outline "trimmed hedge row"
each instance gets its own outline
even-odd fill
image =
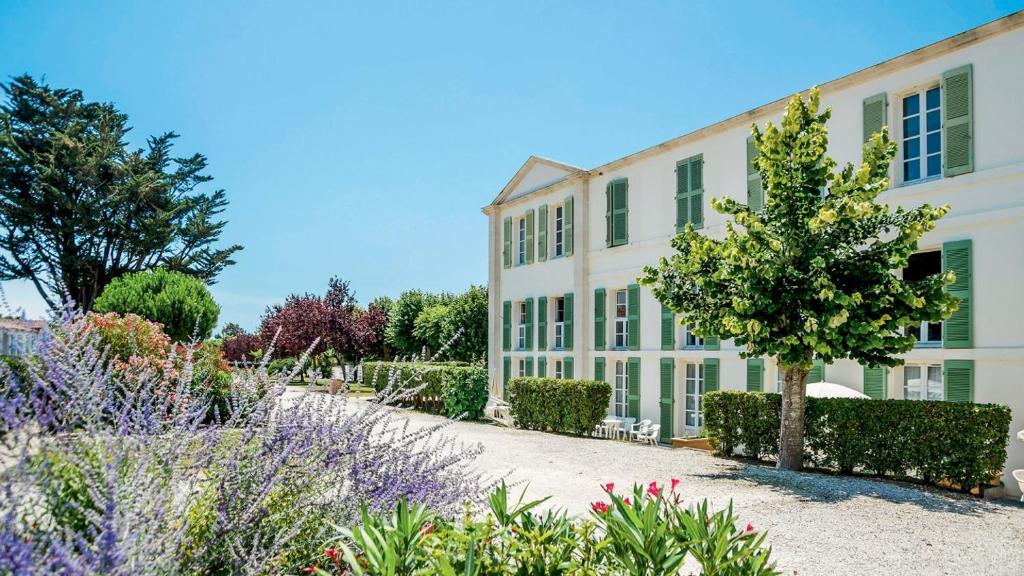
[[[589,433],[604,419],[607,412],[611,395],[611,385],[601,381],[526,377],[510,379],[509,384],[509,401],[511,413],[517,426],[528,429],[584,435]]]
[[[379,392],[390,384],[402,389],[420,388],[415,394],[403,401],[405,405],[424,411],[451,417],[464,416],[469,419],[482,419],[488,396],[487,371],[482,367],[462,362],[433,362],[429,363],[415,362],[367,362],[362,365],[363,382]]]
[[[932,484],[945,480],[958,485],[964,491],[989,482],[1001,472],[1005,463],[1011,413],[1005,405],[928,401],[855,399],[845,398],[807,398],[805,434],[805,457],[814,467],[835,470],[848,475],[856,469],[882,477],[913,478]],[[715,391],[704,396],[705,430],[712,446],[719,454],[730,455],[742,444],[744,455],[759,459],[774,459],[778,455],[782,396],[771,393]]]

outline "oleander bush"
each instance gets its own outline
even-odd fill
[[[604,486],[608,501],[594,502],[589,517],[571,518],[564,511],[538,510],[545,501],[511,501],[504,483],[489,495],[486,515],[468,513],[456,520],[435,513],[425,506],[400,502],[393,511],[379,513],[363,512],[358,526],[343,530],[321,561],[305,570],[326,576],[357,574],[384,575],[537,575],[678,576],[687,562],[706,576],[766,576],[779,574],[770,559],[771,548],[765,544],[766,533],[756,531],[752,525],[742,526],[730,507],[713,511],[706,501],[686,505],[678,489],[678,481],[673,479],[670,491],[656,483],[634,487],[631,493],[615,494],[611,484]]]
[[[458,446],[441,432],[448,423],[410,430],[402,417],[381,403],[351,402],[348,396],[312,393],[285,396],[286,386],[295,373],[268,374],[269,350],[257,367],[233,372],[221,417],[210,421],[211,399],[193,386],[195,373],[216,365],[216,358],[200,358],[194,350],[169,348],[142,363],[154,369],[134,371],[131,379],[124,378],[100,332],[72,311],[40,336],[35,360],[18,372],[0,363],[0,376],[9,392],[0,408],[0,560],[0,574],[138,574],[229,575],[296,574],[323,556],[324,544],[340,527],[357,525],[361,509],[371,513],[391,510],[400,502],[421,503],[445,518],[457,516],[467,504],[480,503],[491,483],[467,465],[482,448]],[[113,333],[131,340],[135,329],[116,321]],[[148,340],[154,337],[147,324],[134,324]]]
[[[807,398],[805,444],[805,457],[813,466],[849,474],[856,471],[883,477],[914,478],[930,484],[947,481],[966,491],[989,482],[1001,472],[1005,463],[1011,413],[1009,407],[1002,405],[927,401],[854,399],[848,398]],[[705,429],[712,445],[719,454],[730,455],[741,445],[745,456],[761,459],[774,459],[778,455],[781,403],[779,394],[717,391],[708,393],[704,399]]]
[[[362,364],[362,382],[377,391],[398,389],[405,392],[404,397],[395,403],[452,418],[482,419],[488,396],[487,372],[483,366],[459,361],[433,362],[410,361],[406,362],[366,362]]]
[[[525,377],[510,379],[509,384],[509,405],[515,423],[522,428],[582,435],[590,433],[606,416],[611,396],[611,386],[606,382],[588,380]]]

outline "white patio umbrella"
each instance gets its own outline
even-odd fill
[[[833,383],[825,382],[807,383],[806,390],[807,396],[821,398],[868,398],[868,396],[848,387]]]

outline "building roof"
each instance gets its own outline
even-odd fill
[[[531,155],[524,163],[489,205],[496,205],[501,203],[511,195],[516,189],[516,188],[535,166],[540,165],[548,166],[562,171],[566,174],[554,182],[548,182],[543,185],[531,190],[526,191],[523,195],[529,194],[536,191],[547,187],[557,182],[577,174],[586,173],[585,169],[539,156]]]
[[[904,54],[835,79],[819,86],[820,91],[824,95],[876,77],[938,57],[950,52],[1024,26],[1024,9],[1011,14]],[[744,124],[752,123],[757,117],[783,110],[791,96],[787,96],[774,101],[669,140],[587,170],[537,157],[532,155],[501,192],[485,210],[502,203],[530,165],[531,160],[544,161],[574,170],[580,175],[600,174],[605,171],[617,169],[683,144]],[[555,184],[551,183],[516,197],[521,197],[541,191]]]
[[[31,320],[7,318],[0,318],[0,329],[12,331],[31,332],[39,332],[46,324],[46,322],[41,320]]]

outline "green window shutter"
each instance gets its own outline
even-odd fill
[[[718,391],[720,388],[720,362],[718,358],[705,358],[703,362],[704,368],[704,374],[705,392]]]
[[[610,247],[613,246],[612,239],[613,235],[612,228],[613,200],[613,183],[609,182],[606,186],[606,247]]]
[[[748,392],[763,392],[764,368],[764,360],[759,358],[749,358],[746,362],[747,365],[746,388]]]
[[[547,349],[547,334],[548,336],[547,319],[548,305],[546,296],[542,296],[537,298],[537,347],[538,351],[543,351]]]
[[[566,356],[563,360],[563,379],[574,379],[573,370],[573,356]]]
[[[503,328],[502,335],[502,347],[504,351],[509,351],[511,348],[511,332],[512,310],[512,302],[507,300],[503,302],[502,315],[502,324]]]
[[[606,359],[603,357],[595,357],[594,362],[594,380],[601,381],[605,381],[606,375]]]
[[[676,203],[676,229],[677,233],[682,232],[687,222],[689,222],[689,160],[682,160],[676,163],[676,193],[675,197]]]
[[[972,295],[972,241],[968,239],[944,243],[942,253],[944,271],[951,271],[955,273],[956,279],[954,283],[945,288],[949,293],[960,298],[960,305],[956,312],[943,323],[943,347],[948,348],[973,348]]]
[[[503,384],[502,389],[503,399],[507,401],[509,397],[509,381],[511,378],[511,359],[508,355],[503,358],[502,381]]]
[[[547,356],[538,356],[537,359],[537,376],[543,378],[547,376]]]
[[[825,367],[823,361],[819,359],[814,359],[812,368],[805,379],[807,384],[825,381]]]
[[[512,217],[505,217],[503,225],[503,262],[504,268],[511,268],[512,262]]]
[[[597,288],[594,294],[594,344],[595,350],[605,350],[607,333],[606,326],[606,290],[603,288]]]
[[[703,160],[702,155],[697,155],[689,161],[689,185],[690,187],[688,195],[689,201],[689,222],[695,230],[703,227]]]
[[[753,134],[746,139],[747,183],[747,204],[749,209],[753,212],[759,212],[764,208],[765,200],[761,176],[758,166],[756,163],[759,154]]]
[[[661,434],[660,439],[661,442],[670,442],[673,435],[673,424],[675,408],[674,404],[674,376],[675,362],[673,358],[662,358],[660,361],[660,430]]]
[[[526,308],[525,333],[526,337],[525,350],[533,350],[534,340],[534,299],[531,297],[524,300]]]
[[[887,367],[875,367],[863,366],[863,393],[873,399],[877,399],[881,400],[886,398]]]
[[[564,316],[563,341],[564,339],[563,349],[568,350],[573,350],[573,293],[564,293]]]
[[[661,350],[672,350],[675,346],[675,339],[674,341],[676,321],[675,320],[675,315],[671,308],[662,303],[661,320]]]
[[[720,350],[720,338],[717,336],[704,336],[704,344],[703,349],[711,351],[716,351]]]
[[[627,287],[627,316],[628,324],[627,328],[628,350],[640,350],[640,290],[638,284],[632,284]]]
[[[526,212],[526,263],[531,265],[534,261],[534,244],[535,222],[535,211],[531,209]]]
[[[526,357],[525,360],[525,373],[527,377],[534,377],[534,357]]]
[[[542,262],[548,260],[548,205],[544,204],[538,208],[537,237],[537,260]]]
[[[624,179],[620,179],[610,183],[611,192],[610,239],[611,237],[610,246],[616,246],[628,244],[628,180]]]
[[[953,402],[974,402],[974,360],[945,360],[943,368],[945,400]]]
[[[942,77],[943,115],[943,140],[944,176],[949,177],[972,172],[974,168],[973,125],[973,66],[969,64],[943,73]]]
[[[640,418],[640,396],[641,369],[640,358],[636,357],[629,357],[627,361],[627,417]]]
[[[563,251],[565,256],[569,256],[573,254],[574,239],[573,226],[574,200],[574,196],[570,196],[565,200],[563,212]]]
[[[867,143],[875,133],[880,133],[886,124],[887,112],[887,94],[883,92],[867,98],[863,100],[863,111],[862,115],[863,127],[863,142]]]

